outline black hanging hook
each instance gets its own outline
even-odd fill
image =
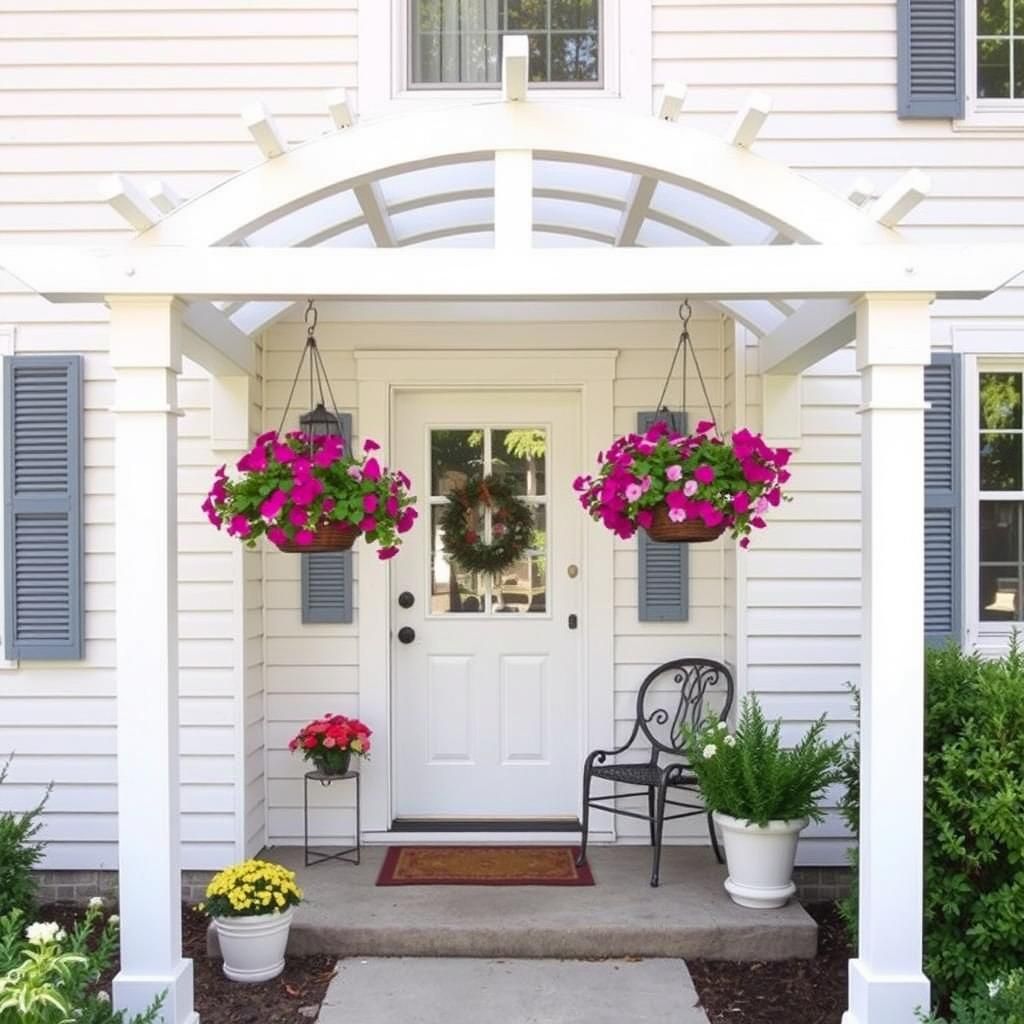
[[[311,297],[308,302],[304,317],[304,320],[307,326],[307,337],[312,338],[318,322],[318,313],[315,307],[314,301]]]

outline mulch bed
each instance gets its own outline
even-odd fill
[[[337,957],[319,956],[287,959],[284,974],[266,983],[248,985],[231,982],[222,974],[220,961],[207,958],[206,951],[207,918],[189,907],[183,906],[183,956],[193,959],[195,1007],[203,1024],[308,1024],[315,1019],[336,965]],[[66,904],[53,904],[40,909],[37,920],[59,920],[66,929],[82,914],[82,908]],[[99,984],[108,991],[116,967]]]
[[[710,960],[692,960],[687,963],[701,1002],[712,1024],[836,1024],[847,1006],[847,961],[851,954],[844,927],[833,903],[817,903],[804,906],[819,924],[819,954],[813,959],[739,963]]]

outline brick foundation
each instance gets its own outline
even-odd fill
[[[113,901],[117,899],[117,872],[102,870],[43,870],[35,873],[38,903],[68,902],[85,906],[91,897],[98,895]],[[202,901],[206,887],[215,872],[209,871],[182,871],[182,900],[191,904]]]
[[[797,899],[804,903],[834,901],[843,898],[849,894],[851,885],[852,873],[850,868],[844,866],[836,867],[803,867],[797,866],[794,871],[793,879],[797,887]]]

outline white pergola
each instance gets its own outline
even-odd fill
[[[912,171],[881,195],[863,181],[841,197],[750,151],[771,102],[754,95],[723,140],[679,124],[685,89],[668,88],[656,117],[641,118],[527,99],[525,41],[505,40],[503,96],[490,102],[359,124],[341,92],[328,96],[325,134],[290,148],[262,107],[245,111],[245,122],[264,159],[255,166],[185,203],[160,182],[145,190],[115,176],[105,196],[137,233],[118,247],[13,247],[0,249],[0,266],[53,302],[105,302],[111,310],[111,360],[116,374],[115,459],[119,837],[122,967],[114,986],[116,1005],[137,1012],[164,989],[167,1024],[194,1022],[191,963],[181,957],[178,780],[176,553],[176,379],[185,353],[214,377],[213,445],[229,452],[250,444],[248,385],[254,366],[252,337],[299,300],[466,301],[704,299],[759,335],[768,432],[791,436],[798,374],[830,352],[855,340],[863,394],[863,525],[862,796],[859,951],[850,965],[849,1024],[911,1024],[916,1006],[928,1007],[930,986],[922,971],[923,483],[923,368],[930,360],[929,305],[935,297],[982,298],[1024,270],[1022,247],[917,245],[903,241],[895,226],[928,192],[925,176]],[[386,567],[367,559],[361,585],[383,593]],[[387,649],[387,623],[362,622],[369,642]]]

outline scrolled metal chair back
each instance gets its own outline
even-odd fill
[[[734,684],[730,671],[721,663],[708,659],[678,659],[664,664],[648,675],[641,685],[637,700],[637,724],[651,743],[651,761],[656,762],[660,753],[679,755],[685,751],[681,731],[684,725],[700,727],[709,716],[708,700],[722,701],[716,717],[724,719],[728,714],[734,698]]]

